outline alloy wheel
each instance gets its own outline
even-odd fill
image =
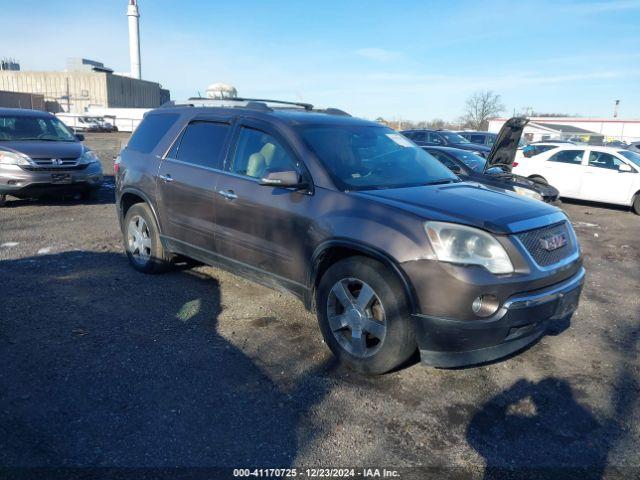
[[[127,228],[127,241],[128,249],[135,261],[141,264],[147,263],[151,257],[151,241],[149,229],[144,219],[140,216],[133,216],[130,221]]]
[[[386,336],[387,326],[384,308],[380,299],[373,289],[367,283],[355,278],[345,278],[335,283],[331,289],[327,301],[327,316],[331,332],[342,347],[353,356],[364,358],[374,355],[381,347]]]

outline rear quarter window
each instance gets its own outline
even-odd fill
[[[179,114],[175,113],[166,113],[164,114],[155,114],[147,115],[135,131],[132,136],[127,146],[128,149],[143,153],[151,153],[158,143],[179,118]]]

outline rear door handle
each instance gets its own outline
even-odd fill
[[[238,198],[236,194],[231,190],[219,190],[217,193],[223,197],[229,200],[234,200]]]
[[[169,183],[174,181],[170,174],[165,174],[167,175],[160,175],[159,178],[166,183]]]

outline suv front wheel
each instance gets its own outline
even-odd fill
[[[129,261],[135,269],[144,273],[160,273],[167,270],[171,265],[171,257],[165,251],[160,241],[159,231],[152,212],[149,206],[143,203],[139,203],[134,205],[128,210],[124,220],[124,244]]]
[[[393,273],[378,262],[369,258],[357,256],[345,259],[331,266],[322,277],[317,291],[317,306],[319,325],[326,343],[339,360],[355,370],[368,374],[382,374],[398,367],[408,360],[417,348],[405,295]]]

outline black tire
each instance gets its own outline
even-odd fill
[[[164,272],[171,268],[172,262],[171,255],[166,252],[163,247],[160,240],[158,227],[153,214],[149,206],[145,203],[139,203],[132,206],[128,211],[125,217],[123,230],[124,246],[129,260],[132,266],[140,272],[153,274]],[[136,237],[132,239],[130,226],[135,230]]]
[[[417,348],[413,327],[405,294],[395,274],[378,262],[367,257],[355,256],[340,261],[330,267],[321,278],[316,295],[317,314],[320,328],[325,341],[339,361],[359,372],[372,375],[383,374],[400,366],[410,358]],[[382,312],[384,320],[379,322],[387,328],[382,341],[370,335],[364,326],[357,326],[361,333],[354,336],[352,326],[333,331],[329,318],[348,317],[348,312],[344,309],[343,315],[337,315],[335,306],[331,306],[331,302],[335,302],[336,296],[331,290],[341,282],[349,282],[356,280],[371,288],[376,295],[368,310],[367,318],[373,318],[373,311]],[[352,348],[349,343],[361,338],[364,333],[367,355],[357,355],[347,349]],[[348,297],[356,301],[360,299],[361,289],[355,296]]]
[[[640,193],[637,193],[635,196],[634,201],[632,207],[633,212],[638,215],[640,215]]]
[[[537,183],[539,183],[543,185],[548,185],[548,182],[544,177],[536,175],[532,175],[534,176],[530,176],[529,179]]]
[[[6,206],[6,194],[0,194],[0,208]]]

